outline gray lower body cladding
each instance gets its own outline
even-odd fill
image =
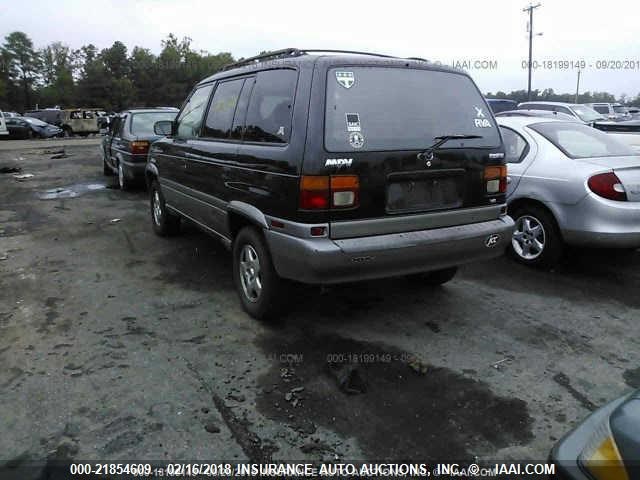
[[[305,283],[329,284],[387,277],[431,271],[501,256],[511,241],[514,223],[511,218],[505,215],[495,220],[451,227],[337,240],[326,238],[301,238],[270,230],[264,231],[273,259],[276,270],[280,276]]]

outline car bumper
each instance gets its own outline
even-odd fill
[[[591,247],[632,248],[640,248],[640,202],[621,202],[603,199],[594,194],[590,194],[577,205],[567,212],[561,229],[564,240],[571,245]]]
[[[510,243],[514,225],[513,220],[506,215],[492,221],[435,229],[336,240],[328,238],[303,238],[271,230],[264,231],[273,258],[274,266],[280,276],[305,283],[328,284],[388,277],[436,270],[500,256]],[[486,246],[487,238],[497,234],[499,239],[490,247]]]
[[[591,437],[599,426],[610,417],[611,413],[620,405],[626,401],[629,395],[615,400],[597,410],[593,413],[577,427],[560,439],[552,449],[549,456],[550,462],[556,465],[556,478],[564,480],[591,480],[591,477],[582,470],[578,463],[578,458],[586,446]]]
[[[146,155],[130,155],[128,159],[121,159],[122,164],[126,166],[124,170],[125,176],[130,179],[139,179],[144,178],[145,173],[146,161]]]

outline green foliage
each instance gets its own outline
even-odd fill
[[[58,106],[62,108],[79,106],[96,107],[110,111],[114,111],[137,106],[179,106],[195,83],[206,77],[215,73],[234,60],[230,53],[211,54],[205,51],[195,51],[191,45],[191,38],[185,37],[180,40],[171,33],[161,43],[162,49],[159,55],[153,54],[150,50],[136,46],[129,53],[126,45],[116,40],[111,47],[99,51],[92,43],[74,51],[60,42],[54,42],[38,51],[34,49],[31,40],[23,32],[14,32],[5,37],[5,44],[0,49],[0,109],[24,112],[35,107],[37,103],[40,108]]]

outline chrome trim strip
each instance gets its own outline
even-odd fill
[[[420,214],[387,217],[363,220],[343,221],[335,221],[330,223],[330,238],[335,239],[343,239],[424,230],[478,223],[498,219],[501,215],[501,211],[505,205],[492,205],[485,207],[478,207]]]

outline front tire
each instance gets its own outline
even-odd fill
[[[153,229],[156,234],[163,237],[172,236],[178,234],[180,230],[180,225],[181,221],[180,217],[170,213],[166,207],[165,201],[158,182],[155,180],[151,183],[150,190],[150,210]]]
[[[271,257],[262,234],[253,227],[245,227],[237,234],[233,248],[233,279],[244,310],[253,317],[260,320],[275,318],[282,308],[283,281],[278,275],[273,265]]]
[[[558,227],[552,215],[544,209],[536,205],[526,205],[516,209],[511,215],[515,222],[515,228],[509,250],[512,257],[517,261],[526,265],[542,268],[550,268],[558,263],[564,253],[564,244]]]

